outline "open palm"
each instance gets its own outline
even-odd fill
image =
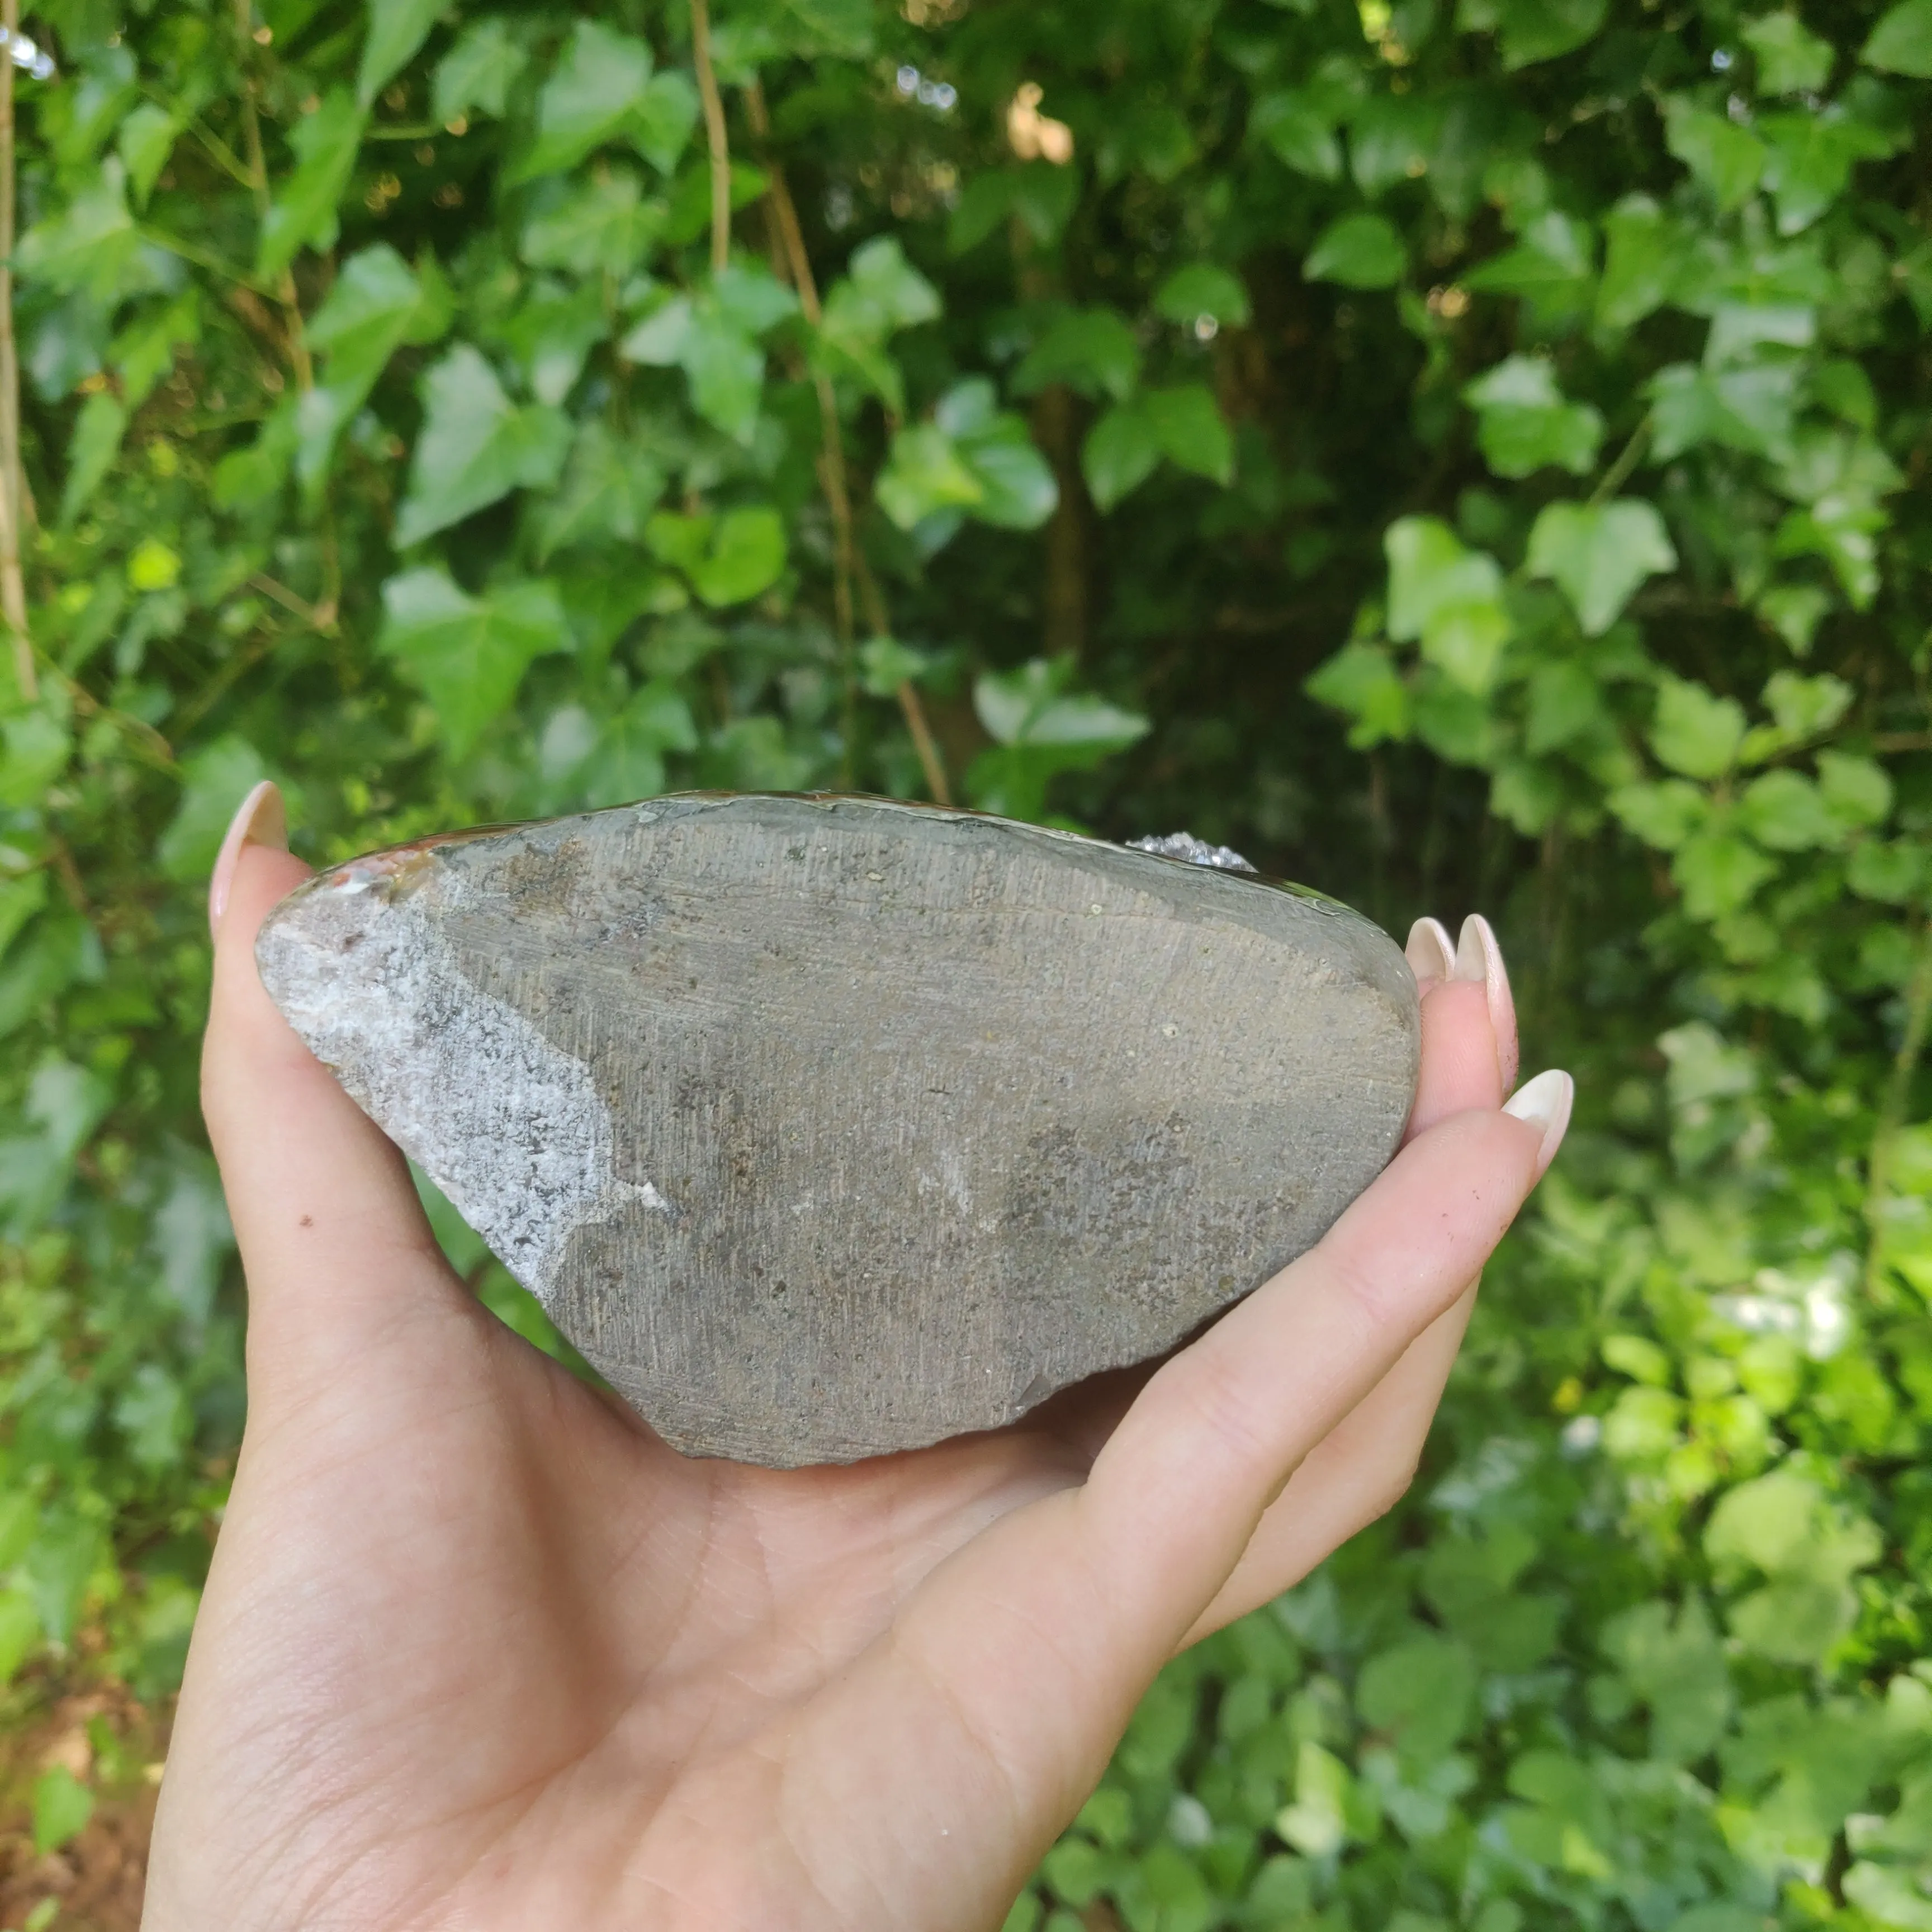
[[[848,1467],[778,1472],[679,1457],[631,1416],[496,1323],[441,1258],[398,1155],[281,1022],[256,980],[251,945],[261,916],[305,873],[284,851],[252,843],[225,877],[203,1093],[250,1285],[249,1427],[192,1650],[154,1840],[147,1932],[264,1928],[830,1928],[927,1932],[995,1926],[1037,1858],[1087,1796],[1152,1675],[1178,1647],[1278,1593],[1395,1499],[1410,1478],[1485,1258],[1553,1150],[1567,1113],[1567,1082],[1548,1076],[1498,1112],[1516,1056],[1508,988],[1485,928],[1472,925],[1460,963],[1426,923],[1410,944],[1425,991],[1422,1088],[1405,1150],[1324,1240],[1149,1377],[1103,1378],[1015,1429]]]

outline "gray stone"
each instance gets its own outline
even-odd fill
[[[264,984],[297,1031],[386,1132],[417,1160],[586,1357],[678,1449],[782,1466],[849,1460],[1010,1422],[1073,1381],[1162,1353],[1312,1244],[1390,1157],[1412,1102],[1419,1046],[1416,987],[1400,952],[1376,927],[1336,902],[1241,874],[969,814],[857,798],[696,795],[398,848],[320,874],[273,910],[256,944]]]

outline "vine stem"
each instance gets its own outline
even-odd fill
[[[1878,1287],[1884,1244],[1884,1222],[1891,1196],[1891,1179],[1897,1143],[1910,1106],[1912,1087],[1932,1024],[1932,919],[1921,919],[1913,971],[1906,990],[1905,1022],[1894,1056],[1868,1156],[1864,1213],[1868,1229],[1864,1283],[1868,1296]]]
[[[848,469],[834,389],[829,377],[820,372],[814,379],[821,422],[820,482],[834,524],[834,623],[844,657],[848,754],[856,700],[854,586],[856,581],[865,598],[867,622],[880,638],[891,636],[890,615],[878,586],[858,549]],[[822,306],[799,218],[781,165],[766,153],[768,200],[778,230],[780,247],[807,322],[816,330],[821,321]],[[948,806],[953,802],[944,761],[916,688],[910,680],[902,680],[895,693],[933,802]],[[770,139],[770,117],[761,85],[755,80],[744,90],[747,112],[754,136],[761,144]]]
[[[731,212],[729,147],[724,106],[712,63],[708,0],[689,0],[694,62],[698,78],[706,130],[710,160],[711,196],[711,265],[714,274],[721,274],[728,264]]]
[[[38,682],[28,626],[20,551],[24,494],[22,483],[19,365],[14,329],[11,262],[15,242],[15,68],[12,55],[19,28],[19,0],[0,0],[0,23],[4,26],[6,40],[0,51],[0,610],[11,632],[15,674],[23,697],[31,702],[38,697]]]
[[[242,74],[241,102],[250,185],[259,220],[266,220],[271,209],[271,194],[253,78],[248,71],[248,50],[252,42],[251,0],[234,0],[235,25]],[[304,321],[292,270],[284,268],[274,292],[284,310],[290,362],[301,390],[314,388],[313,363],[306,344]]]
[[[1637,426],[1611,466],[1589,495],[1587,503],[1594,508],[1613,498],[1640,464],[1648,448],[1653,432],[1652,418],[1647,414]]]

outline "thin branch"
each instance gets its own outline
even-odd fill
[[[105,721],[126,736],[137,753],[156,769],[170,776],[179,776],[179,767],[171,744],[154,726],[94,697],[81,682],[56,663],[50,662],[48,669],[80,715]]]
[[[19,0],[0,0],[0,23],[4,23],[7,44],[0,51],[0,610],[12,634],[15,674],[22,695],[30,701],[38,696],[38,682],[28,628],[20,554],[23,510],[21,462],[19,366],[14,326],[11,260],[15,239],[15,70],[11,54],[19,29]]]
[[[1587,502],[1593,508],[1612,499],[1636,470],[1648,451],[1653,432],[1653,422],[1648,413],[1638,425],[1612,465],[1592,492]]]
[[[334,631],[338,613],[328,604],[312,606],[297,594],[265,573],[257,572],[247,580],[249,586],[262,593],[319,633],[330,634]]]
[[[920,761],[930,796],[935,804],[950,807],[953,802],[943,753],[932,732],[920,694],[910,679],[899,682],[895,694]],[[855,556],[860,590],[868,622],[875,635],[889,638],[892,634],[890,616],[875,577],[861,550]]]
[[[814,278],[796,209],[782,166],[767,151],[760,154],[768,176],[767,197],[777,220],[782,245],[806,320],[815,328],[820,323],[821,308]],[[747,112],[754,136],[762,146],[769,142],[771,130],[769,112],[761,83],[754,78],[744,91]]]
[[[247,166],[226,144],[198,118],[189,123],[188,130],[214,161],[237,183],[253,191],[256,179]],[[151,92],[148,97],[164,108],[168,105],[165,100]]]
[[[252,15],[251,0],[234,0],[235,25],[242,70],[242,106],[250,182],[259,222],[266,222],[272,202],[254,80],[248,70],[252,35],[250,23]],[[291,270],[285,268],[272,293],[282,304],[285,316],[288,355],[299,388],[306,392],[314,388],[313,364],[307,347],[299,301]]]
[[[149,224],[140,224],[137,231],[142,239],[232,284],[271,299],[278,299],[279,291],[209,251]]]
[[[729,150],[724,112],[711,58],[708,0],[689,0],[694,60],[704,110],[710,156],[711,197],[711,264],[714,273],[722,273],[728,263],[731,213]]]
[[[821,450],[817,466],[834,530],[834,616],[844,664],[848,756],[856,694],[853,586],[856,579],[866,604],[867,621],[878,637],[890,637],[890,617],[878,586],[859,548],[835,391],[830,378],[820,372],[814,380],[821,422]],[[776,221],[779,243],[806,321],[815,328],[820,324],[822,307],[802,231],[782,165],[767,152],[760,154],[768,178],[767,200]],[[944,762],[916,688],[908,681],[902,682],[896,694],[933,800],[943,806],[952,802]],[[761,85],[754,80],[744,91],[748,116],[754,136],[761,145],[769,140],[771,124]]]

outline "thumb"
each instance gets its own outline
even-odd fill
[[[467,1306],[467,1296],[437,1249],[402,1156],[290,1028],[262,987],[253,952],[257,930],[269,909],[309,876],[309,868],[286,850],[282,800],[273,785],[262,784],[244,800],[225,840],[210,886],[215,965],[202,1067],[202,1100],[248,1282],[250,1395],[273,1405],[280,1393],[326,1380],[364,1358],[375,1329],[393,1325],[399,1307]]]

